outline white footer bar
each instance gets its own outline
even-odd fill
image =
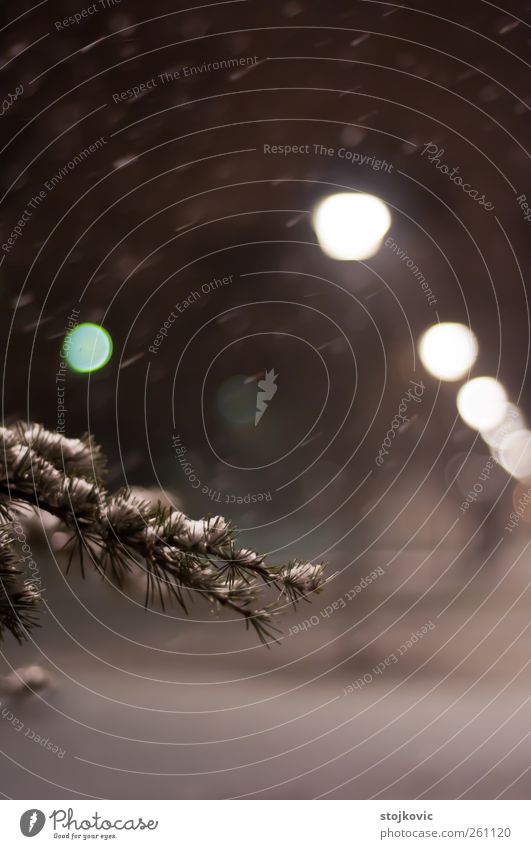
[[[23,846],[42,847],[68,845],[175,847],[250,849],[280,849],[295,846],[301,849],[324,849],[328,847],[349,847],[363,849],[392,846],[424,849],[467,846],[486,847],[490,849],[531,849],[531,835],[528,803],[524,801],[366,801],[335,800],[162,801],[144,800],[19,801],[7,800],[0,803],[2,830],[1,845],[9,848]]]

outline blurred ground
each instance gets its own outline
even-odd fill
[[[441,617],[436,616],[459,593],[459,585],[429,594],[430,602],[414,604],[422,588],[418,582],[408,593],[415,610],[406,614],[408,595],[401,594],[400,606],[387,599],[389,588],[374,586],[370,601],[375,612],[362,611],[363,597],[304,632],[290,636],[267,652],[245,636],[242,624],[173,622],[139,610],[94,579],[70,584],[83,604],[122,637],[96,625],[56,577],[47,593],[52,611],[61,611],[61,627],[48,615],[38,641],[53,683],[36,694],[2,694],[2,709],[11,711],[25,727],[20,731],[4,720],[0,723],[1,747],[7,759],[2,791],[14,798],[98,797],[109,798],[225,798],[230,797],[305,798],[323,795],[332,798],[456,798],[525,798],[529,795],[531,743],[528,730],[529,622],[525,593],[525,569],[521,568],[499,583],[499,575],[476,579]],[[437,626],[380,676],[346,696],[343,689],[395,652],[416,629],[431,619]],[[10,645],[6,658],[15,666],[41,659],[31,645],[19,649]],[[330,587],[320,599],[302,609],[305,617],[316,615],[338,596]],[[66,750],[61,758],[41,748],[25,732],[28,728]],[[425,557],[427,552],[408,553],[400,565],[402,576]],[[295,614],[286,618],[285,630],[304,619]],[[442,569],[442,558],[432,561],[432,570]]]

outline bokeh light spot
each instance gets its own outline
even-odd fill
[[[466,326],[460,323],[446,322],[431,326],[421,337],[418,346],[419,355],[425,369],[435,378],[446,381],[456,381],[463,377],[470,369],[476,360],[478,353],[478,344],[475,334]]]
[[[235,375],[222,383],[217,392],[217,403],[218,409],[224,419],[232,424],[241,425],[248,425],[254,422],[256,407],[257,387],[255,381],[251,382],[243,375]]]
[[[391,226],[391,214],[386,204],[375,196],[364,193],[338,193],[329,196],[319,203],[314,212],[312,222],[321,248],[326,255],[336,260],[362,260],[372,257],[380,248],[382,239]]]
[[[70,368],[79,373],[86,373],[95,371],[103,367],[111,359],[113,347],[111,336],[102,326],[91,323],[83,323],[76,327],[66,336],[63,347],[63,354]]]
[[[509,403],[507,406],[505,415],[503,419],[494,429],[481,431],[482,437],[496,457],[497,457],[502,444],[506,437],[513,432],[525,430],[526,425],[524,417],[520,410],[515,404]]]
[[[478,431],[487,431],[496,428],[505,418],[508,404],[506,391],[502,385],[495,379],[491,377],[478,377],[464,384],[459,391],[457,397],[457,405],[459,413],[467,425]]]
[[[522,429],[509,434],[502,441],[499,452],[499,461],[509,474],[518,479],[525,480],[531,477],[531,432],[526,429]]]

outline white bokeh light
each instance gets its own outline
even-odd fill
[[[514,432],[525,430],[526,424],[523,414],[515,404],[508,403],[504,417],[500,423],[493,429],[481,431],[481,436],[491,450],[496,456],[505,438]]]
[[[475,334],[466,326],[460,323],[446,322],[434,325],[424,332],[419,341],[418,350],[420,358],[425,369],[436,378],[446,381],[456,381],[463,377],[470,369],[476,360],[478,352],[478,344]]]
[[[459,391],[457,397],[457,405],[459,413],[467,425],[478,431],[489,431],[499,426],[506,416],[507,408],[507,395],[503,386],[495,379],[491,377],[478,377],[464,384]]]
[[[509,474],[518,479],[523,480],[531,477],[531,432],[525,428],[521,430],[517,430],[507,435],[503,440],[499,449],[499,461]]]
[[[336,260],[363,260],[371,257],[379,250],[383,237],[391,226],[391,214],[386,204],[375,196],[364,193],[338,193],[329,196],[318,204],[313,214],[312,222],[321,248],[326,255]]]

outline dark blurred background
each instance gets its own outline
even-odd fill
[[[42,626],[21,649],[11,640],[2,645],[3,708],[66,751],[59,758],[5,720],[0,726],[3,767],[2,794],[17,798],[113,797],[136,798],[480,797],[527,798],[530,783],[528,723],[529,521],[525,511],[510,533],[505,526],[529,482],[496,464],[469,509],[459,509],[492,454],[486,442],[457,415],[457,383],[439,382],[420,362],[417,347],[422,332],[439,321],[470,325],[480,348],[472,374],[496,376],[524,418],[531,414],[527,396],[529,223],[517,198],[528,191],[530,3],[419,2],[407,7],[371,0],[245,0],[207,5],[99,1],[95,3],[2,3],[2,98],[24,89],[3,113],[0,215],[4,424],[24,419],[57,428],[57,374],[69,316],[104,326],[114,340],[111,361],[91,374],[69,371],[66,383],[66,435],[92,431],[109,458],[109,486],[150,487],[194,517],[221,512],[240,528],[243,541],[279,561],[295,556],[328,562],[334,578],[320,597],[285,617],[282,643],[267,650],[243,627],[197,603],[189,620],[175,610],[145,612],[134,584],[124,593],[66,566],[58,530],[31,533],[46,588]],[[317,203],[334,192],[368,192],[385,201],[393,217],[388,236],[414,260],[437,299],[431,306],[410,269],[387,245],[364,261],[334,261],[321,250],[311,221]],[[374,460],[411,381],[422,382],[423,392],[380,467]],[[430,141],[495,208],[486,211],[422,154]],[[254,424],[257,384],[273,368],[279,389],[258,426]],[[380,676],[371,673],[429,621],[435,625]],[[378,567],[383,573],[328,616],[320,614]],[[11,670],[30,665],[40,684],[25,688]],[[171,439],[180,435],[189,469],[179,464]],[[308,146],[308,153],[267,153],[274,146]],[[173,309],[178,315],[153,351],[154,341]],[[11,247],[7,240],[26,210],[28,218]],[[366,674],[373,679],[345,696],[343,690]],[[319,622],[296,632],[296,626],[314,615]]]

